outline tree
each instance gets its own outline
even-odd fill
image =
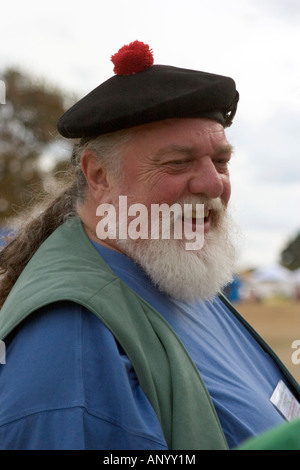
[[[280,263],[285,267],[291,270],[295,270],[299,268],[300,268],[300,231],[295,237],[295,238],[289,241],[286,246],[282,251],[280,255]]]
[[[6,104],[0,104],[0,225],[4,224],[7,218],[12,216],[30,201],[33,191],[43,191],[43,171],[40,164],[40,157],[50,143],[59,138],[57,134],[56,123],[65,110],[66,103],[70,98],[59,89],[18,70],[14,69],[7,69],[1,76],[1,80],[5,83],[6,93]]]

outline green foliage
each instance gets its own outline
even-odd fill
[[[0,104],[0,226],[8,218],[12,216],[30,201],[33,191],[42,191],[44,175],[39,163],[40,156],[50,143],[55,139],[59,139],[56,128],[56,122],[64,111],[67,97],[62,91],[46,83],[18,70],[8,69],[2,73],[0,78],[6,85],[6,104]]]
[[[286,246],[282,251],[280,257],[280,263],[285,267],[293,271],[299,268],[300,268],[300,231],[293,239],[288,242]]]

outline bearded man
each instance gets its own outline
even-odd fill
[[[270,398],[279,382],[299,398],[299,386],[276,356],[219,292],[231,279],[235,262],[234,223],[229,214],[230,184],[228,167],[232,151],[224,130],[231,124],[238,103],[238,93],[231,78],[207,73],[152,64],[152,53],[147,45],[135,41],[112,57],[116,75],[102,84],[68,110],[58,122],[58,130],[66,138],[77,139],[72,156],[75,179],[49,206],[20,229],[15,239],[1,252],[2,284],[1,333],[6,345],[6,364],[1,367],[0,446],[4,449],[44,449],[163,450],[228,449],[282,422],[284,418]],[[168,228],[163,222],[163,209],[153,218],[153,207],[171,208]],[[191,235],[203,234],[197,249],[186,249]],[[169,236],[163,236],[167,227]]]

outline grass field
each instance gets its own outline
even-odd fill
[[[296,351],[292,347],[293,340],[300,340],[300,302],[292,301],[270,301],[261,303],[249,302],[240,302],[234,306],[242,315],[256,330],[272,348],[300,384],[300,364],[293,364],[292,359],[292,354]]]

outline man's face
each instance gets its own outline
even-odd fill
[[[186,198],[200,196],[209,199],[220,198],[226,207],[230,197],[230,184],[228,166],[231,154],[231,147],[228,143],[222,126],[215,121],[206,119],[179,119],[164,121],[142,126],[136,130],[136,134],[127,149],[124,162],[122,182],[119,188],[119,194],[127,196],[129,204],[139,203],[145,205],[149,211],[151,204],[160,204],[165,203],[171,205]],[[213,210],[205,218],[204,232],[208,233],[213,223]]]
[[[201,227],[204,232],[204,242],[201,248],[194,251],[186,251],[183,241],[175,238],[175,232],[168,238],[155,239],[151,236],[136,239],[119,237],[113,246],[135,260],[144,270],[158,289],[174,298],[191,301],[198,299],[206,300],[214,295],[231,280],[235,261],[235,243],[232,235],[235,229],[234,223],[226,209],[230,196],[230,184],[228,166],[232,150],[226,139],[222,126],[215,121],[203,119],[181,119],[167,121],[146,125],[136,129],[136,133],[126,148],[121,178],[116,184],[111,194],[113,204],[117,209],[119,196],[126,196],[128,207],[138,203],[147,208],[146,219],[151,212],[151,205],[160,205],[165,204],[170,207],[177,203],[182,207],[185,203],[195,205],[204,203],[204,227],[203,216],[196,218],[194,212],[186,218],[185,212],[178,225],[191,225],[193,233]],[[124,220],[130,223],[132,219],[126,214],[119,219],[121,226]]]

